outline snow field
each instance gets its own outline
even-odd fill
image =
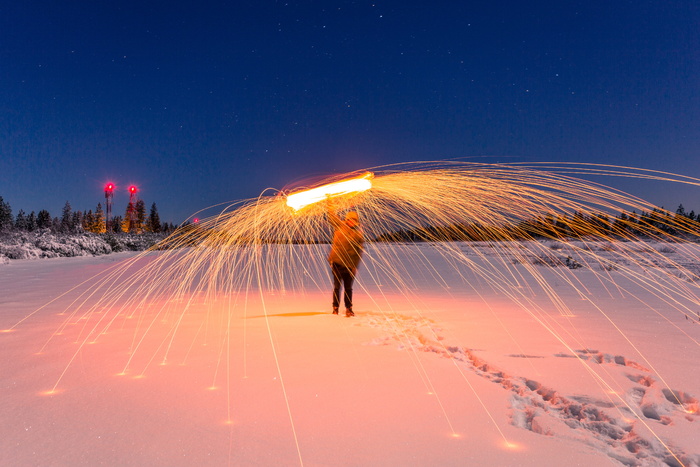
[[[35,313],[10,332],[0,334],[0,385],[6,414],[0,424],[0,465],[700,465],[698,403],[700,376],[695,369],[700,356],[700,327],[646,289],[614,277],[626,291],[610,290],[588,266],[574,271],[558,265],[534,264],[573,314],[561,315],[538,284],[522,282],[527,310],[468,270],[458,273],[429,244],[410,247],[436,268],[430,272],[411,259],[401,266],[409,273],[413,286],[404,290],[370,266],[361,273],[356,291],[355,319],[329,315],[328,291],[309,288],[261,293],[254,289],[243,297],[205,297],[202,293],[179,298],[174,307],[163,312],[158,300],[115,317],[106,309],[81,318],[58,315],[72,302],[66,295]],[[6,329],[72,287],[133,254],[13,262],[0,266],[0,329]],[[81,340],[101,314],[115,320],[97,339]],[[573,291],[559,273],[563,270],[586,285],[585,294]],[[498,266],[500,259],[485,245],[478,253]],[[56,394],[45,394],[60,379]],[[191,303],[185,315],[183,298]],[[679,254],[667,246],[667,255]]]

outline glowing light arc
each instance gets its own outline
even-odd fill
[[[367,172],[359,176],[328,184],[291,194],[287,196],[286,204],[297,212],[307,206],[329,198],[337,197],[354,193],[358,193],[372,188],[372,184],[371,180],[375,175],[371,172]]]

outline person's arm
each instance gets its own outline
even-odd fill
[[[335,204],[329,196],[327,199],[327,213],[329,222],[334,229],[338,227],[342,222],[336,212]]]

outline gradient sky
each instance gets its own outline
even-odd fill
[[[103,198],[103,185],[110,180],[118,184],[114,212],[121,215],[128,200],[127,185],[137,184],[148,207],[155,200],[163,220],[179,223],[194,211],[218,203],[256,196],[269,187],[281,189],[304,179],[396,162],[458,158],[478,162],[516,162],[547,161],[617,164],[672,171],[700,177],[700,4],[696,1],[380,1],[90,1],[49,2],[0,0],[0,194],[16,212],[46,209],[58,217],[66,200],[79,210],[93,209]],[[605,180],[673,210],[681,203],[700,211],[699,189]]]

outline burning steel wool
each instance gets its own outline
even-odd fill
[[[358,177],[355,177],[337,182],[330,183],[314,188],[301,191],[291,194],[286,197],[286,205],[292,207],[296,212],[312,204],[331,198],[345,196],[366,191],[372,187],[371,179],[374,177],[374,173],[368,172]]]

